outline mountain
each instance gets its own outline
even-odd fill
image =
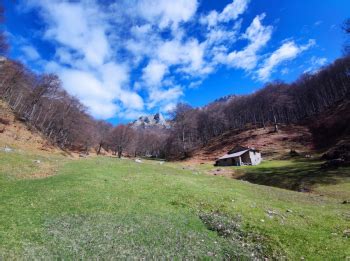
[[[164,117],[161,113],[157,113],[154,115],[150,115],[142,116],[140,117],[131,124],[133,128],[142,128],[146,129],[151,128],[169,128],[170,126],[169,122],[166,121]]]
[[[237,97],[237,95],[228,95],[221,97],[208,104],[207,106],[213,104],[220,103],[224,103],[229,102]]]

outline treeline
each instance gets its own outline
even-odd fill
[[[5,100],[15,113],[17,118],[25,123],[30,127],[38,130],[45,135],[48,139],[62,148],[75,148],[81,150],[87,150],[95,144],[99,136],[99,127],[106,124],[101,122],[97,122],[88,115],[84,106],[75,98],[69,95],[62,87],[60,80],[56,75],[48,74],[38,75],[30,71],[23,64],[9,60],[4,60],[0,66],[0,97]]]

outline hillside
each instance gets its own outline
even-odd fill
[[[325,158],[342,158],[346,161],[350,162],[350,99],[345,99],[340,101],[334,105],[324,112],[314,117],[310,120],[309,126],[313,136],[313,140],[316,148],[323,151],[326,151]]]
[[[346,98],[339,101],[322,112],[306,118],[300,122],[300,125],[279,125],[279,132],[274,132],[273,126],[262,128],[243,130],[236,130],[228,131],[221,135],[210,139],[206,146],[192,150],[192,155],[189,161],[196,162],[212,162],[217,158],[223,155],[234,147],[239,145],[256,148],[262,152],[264,158],[271,159],[277,159],[288,155],[291,150],[295,150],[302,154],[325,154],[325,159],[334,159],[341,158],[348,162],[350,158],[349,151],[350,153],[350,100]]]
[[[16,118],[13,112],[6,103],[0,100],[0,147],[2,150],[7,147],[11,149],[21,150],[28,151],[32,151],[37,153],[44,154],[48,152],[53,153],[62,153],[62,151],[49,143],[40,133],[33,129],[29,129],[27,125]]]
[[[264,158],[279,158],[288,154],[292,149],[302,153],[311,153],[313,150],[312,135],[306,127],[294,125],[287,126],[280,126],[278,133],[274,132],[272,127],[254,129],[242,131],[236,130],[227,132],[210,140],[207,145],[192,152],[191,162],[213,162],[217,158],[225,154],[234,147],[239,145],[256,148],[261,151]]]

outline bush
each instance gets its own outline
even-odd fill
[[[9,125],[10,124],[10,120],[3,118],[0,117],[0,123],[5,125]]]

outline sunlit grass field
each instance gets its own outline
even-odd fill
[[[316,190],[314,194],[296,192],[269,186],[257,185],[243,181],[208,174],[209,165],[187,170],[182,164],[166,163],[162,165],[155,161],[145,161],[141,164],[132,161],[103,157],[76,160],[72,160],[59,156],[39,156],[16,152],[8,153],[0,152],[0,259],[111,259],[115,258],[176,259],[248,259],[271,257],[278,259],[286,258],[292,260],[343,260],[350,256],[350,240],[344,233],[350,226],[350,204],[342,204],[343,199],[350,199],[349,182],[349,169],[341,169],[338,182],[313,184]],[[258,167],[244,168],[244,173],[266,180],[266,175],[288,175],[288,167],[295,175],[306,167],[308,163],[287,162],[267,162]]]

